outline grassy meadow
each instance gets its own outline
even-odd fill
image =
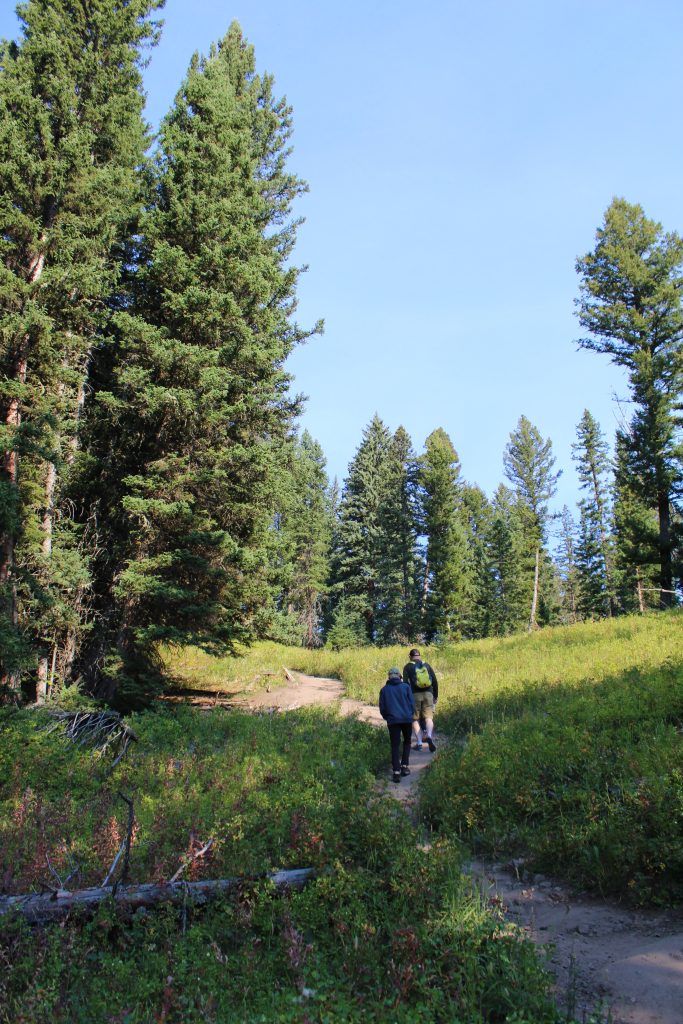
[[[626,897],[637,903],[671,903],[683,899],[683,613],[675,611],[544,630],[531,634],[422,650],[439,675],[438,728],[454,739],[468,740],[443,749],[423,789],[422,809],[433,827],[466,843],[470,849],[496,857],[525,856],[529,869],[553,873],[589,890]],[[283,667],[341,679],[349,696],[374,703],[389,666],[405,664],[406,648],[315,651],[260,645],[245,657],[212,662],[197,651],[185,651],[173,662],[188,685],[222,688],[275,684],[264,672],[281,673]]]
[[[529,868],[565,878],[579,886],[648,904],[680,902],[683,873],[683,615],[672,613],[543,631],[530,635],[423,651],[439,674],[438,735],[448,735],[422,785],[423,828],[415,829],[376,783],[387,769],[387,734],[359,721],[340,718],[334,709],[302,709],[283,715],[163,704],[127,719],[139,739],[119,764],[44,730],[49,710],[0,709],[0,875],[3,893],[37,891],[70,877],[69,888],[100,884],[125,834],[127,810],[119,792],[133,799],[135,818],[129,882],[167,880],[185,863],[187,879],[244,877],[238,894],[202,908],[170,908],[131,915],[105,903],[94,919],[34,930],[17,918],[0,922],[0,1023],[17,1022],[274,1022],[407,1022],[424,1013],[447,1024],[558,1024],[569,1019],[554,1005],[542,960],[525,935],[506,924],[495,901],[488,905],[460,871],[471,852],[524,857]],[[262,643],[240,658],[211,659],[195,650],[167,652],[168,667],[178,686],[244,694],[284,680],[283,668],[339,677],[353,697],[375,702],[389,666],[405,664],[405,648],[310,652]],[[319,875],[302,893],[277,893],[262,876],[282,867],[315,867]],[[424,847],[424,827],[431,830],[431,849]],[[194,856],[211,839],[210,852]]]

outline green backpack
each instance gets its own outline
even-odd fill
[[[427,667],[424,664],[419,667],[416,666],[415,671],[415,678],[417,689],[427,689],[431,687],[431,678]]]

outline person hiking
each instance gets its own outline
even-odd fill
[[[403,669],[403,680],[409,684],[414,698],[415,710],[413,717],[413,730],[416,740],[415,749],[421,750],[423,746],[423,731],[421,727],[420,718],[424,719],[426,731],[426,741],[431,752],[435,752],[436,746],[433,737],[433,714],[438,698],[438,681],[433,669],[427,662],[423,662],[418,649],[413,647],[409,653],[410,660]]]
[[[379,695],[379,711],[387,723],[390,738],[393,782],[400,783],[402,777],[410,774],[409,761],[410,757],[412,724],[415,707],[412,691],[402,679],[400,670],[392,667],[388,673],[388,678]],[[400,749],[402,737],[403,741],[402,757]]]

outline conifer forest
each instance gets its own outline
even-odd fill
[[[521,412],[502,455],[504,476],[493,495],[462,476],[457,446],[435,417],[429,437],[413,439],[402,426],[393,433],[372,409],[344,481],[329,480],[321,444],[298,424],[301,405],[284,364],[296,345],[314,341],[323,324],[297,322],[296,200],[308,187],[289,167],[293,114],[235,22],[205,56],[194,56],[155,138],[145,123],[141,70],[158,37],[161,0],[96,1],[30,0],[21,6],[22,36],[0,50],[0,180],[2,332],[0,338],[0,675],[5,698],[40,702],[67,684],[122,709],[137,707],[164,688],[163,647],[193,645],[216,655],[235,652],[260,639],[329,649],[494,637],[678,605],[683,588],[683,237],[649,218],[638,204],[615,197],[576,263],[576,311],[581,347],[607,357],[626,372],[631,404],[616,437],[609,437],[588,408],[577,423],[572,466],[558,467],[551,441]],[[576,471],[582,491],[578,507],[553,511],[559,471]]]

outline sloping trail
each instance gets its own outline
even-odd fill
[[[683,1024],[683,911],[652,911],[634,910],[590,898],[572,895],[567,888],[539,875],[530,880],[524,878],[522,862],[499,866],[472,860],[468,872],[487,899],[502,902],[507,917],[522,927],[538,945],[550,947],[549,965],[557,979],[556,992],[559,1006],[566,1008],[580,1021],[593,1011],[601,1011],[611,1024]],[[205,694],[202,706],[225,705],[263,711],[283,712],[305,706],[338,704],[342,714],[355,716],[378,727],[385,725],[376,706],[345,698],[342,682],[291,672],[288,685],[244,696],[236,694],[220,696]],[[434,757],[425,746],[422,752],[411,750],[411,774],[397,785],[379,780],[378,786],[405,806],[413,822],[417,823],[417,789],[421,775]],[[444,738],[435,736],[438,747]]]

